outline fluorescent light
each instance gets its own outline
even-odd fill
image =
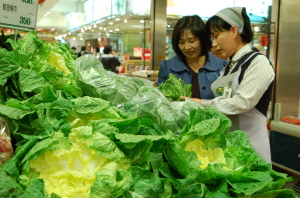
[[[117,21],[118,21],[121,19],[119,18],[114,19]]]
[[[126,19],[125,18],[124,23],[127,23],[129,21]]]
[[[110,25],[113,25],[113,22],[109,22]]]
[[[140,20],[140,23],[144,23],[145,21],[144,20]]]

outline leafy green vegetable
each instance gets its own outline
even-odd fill
[[[48,193],[54,193],[60,196],[65,196],[69,197],[76,196],[88,197],[89,190],[95,179],[96,175],[95,173],[107,165],[112,161],[119,162],[118,168],[125,169],[128,167],[128,162],[126,162],[124,154],[114,145],[114,143],[105,136],[98,134],[93,135],[90,127],[82,127],[72,131],[69,135],[69,141],[62,135],[64,134],[58,132],[54,134],[53,138],[47,139],[40,142],[35,145],[22,161],[30,160],[30,168],[39,173],[38,178],[45,180],[45,188]],[[107,151],[107,146],[116,148]],[[37,175],[30,172],[25,176]]]
[[[0,47],[4,48],[10,51],[12,50],[12,46],[8,43],[7,42],[8,39],[15,39],[16,36],[16,39],[20,39],[21,38],[20,34],[14,35],[16,34],[4,35],[4,31],[2,30],[1,29],[0,43]]]
[[[130,102],[137,93],[140,88],[144,86],[150,86],[154,83],[149,80],[135,77],[131,77],[123,76],[104,70],[102,65],[95,56],[90,55],[86,55],[77,59],[77,63],[76,72],[77,77],[76,79],[77,83],[82,89],[85,95],[93,97],[98,97],[108,101],[112,104],[116,106],[125,102]]]
[[[245,132],[239,131],[228,132],[231,125],[230,119],[210,107],[204,108],[197,103],[189,101],[178,101],[170,102],[156,87],[150,86],[149,82],[136,78],[121,77],[104,70],[96,59],[88,56],[78,59],[76,68],[73,52],[65,44],[48,44],[38,38],[35,32],[29,32],[24,39],[17,42],[7,39],[14,50],[10,51],[4,49],[0,49],[0,82],[1,86],[0,115],[8,118],[12,126],[12,134],[15,154],[11,160],[0,166],[0,197],[14,197],[19,198],[36,197],[40,198],[79,197],[101,197],[105,198],[116,197],[122,198],[151,197],[169,198],[174,197],[211,197],[215,198],[242,197],[293,198],[297,197],[292,189],[281,189],[291,178],[286,175],[272,170],[270,166],[252,147]]]
[[[169,76],[169,77],[165,82],[160,84],[157,88],[171,101],[179,101],[181,96],[191,97],[192,92],[191,94],[192,85],[191,84],[187,85],[183,83],[185,82],[183,80],[178,78],[174,75],[170,73]]]

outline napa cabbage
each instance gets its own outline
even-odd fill
[[[198,159],[203,163],[199,166],[203,169],[207,167],[209,165],[207,164],[212,164],[219,163],[226,164],[226,163],[223,151],[221,148],[205,149],[203,149],[203,142],[200,140],[196,139],[192,141],[191,141],[186,145],[185,150],[188,151],[192,151],[196,153],[198,157]]]
[[[60,132],[55,132],[53,138],[47,139],[36,144],[30,151],[25,159],[28,159],[30,164],[31,172],[23,177],[28,179],[30,177],[37,174],[37,179],[43,179],[46,191],[50,194],[53,193],[61,197],[90,197],[90,189],[96,179],[97,173],[106,167],[114,166],[118,169],[127,170],[130,165],[124,154],[117,147],[114,142],[100,133],[93,134],[91,127],[80,127],[72,129],[68,139]]]
[[[191,97],[192,93],[192,86],[191,84],[187,85],[183,83],[185,82],[183,80],[178,78],[174,75],[170,73],[169,76],[169,78],[163,83],[162,83],[157,87],[165,96],[167,98],[171,101],[179,101],[181,96]]]

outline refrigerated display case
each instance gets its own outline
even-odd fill
[[[270,125],[271,131],[271,148],[273,165],[283,169],[300,177],[300,97],[300,85],[299,81],[300,71],[299,63],[300,61],[299,50],[300,42],[299,38],[300,28],[300,12],[299,14],[300,5],[300,1],[290,1],[290,5],[287,1],[277,1],[280,3],[274,5],[277,11],[273,12],[278,18],[277,25],[278,23],[277,31],[276,64],[275,63],[276,75],[274,93],[274,105],[273,118]]]

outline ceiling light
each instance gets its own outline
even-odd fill
[[[113,25],[113,22],[109,22],[110,25]]]
[[[68,35],[71,35],[71,32],[69,32]]]
[[[140,23],[144,23],[145,21],[144,20],[140,20]]]
[[[74,36],[73,39],[74,40],[76,40]]]
[[[105,31],[107,28],[104,28]]]
[[[98,41],[101,41],[101,38],[98,38]]]
[[[121,29],[116,28],[115,31],[119,31]]]
[[[121,19],[119,18],[114,19],[117,21],[118,21]]]
[[[167,25],[167,27],[171,27],[171,25]]]
[[[113,32],[113,30],[109,30],[109,32]]]
[[[124,23],[127,23],[129,21],[126,19],[125,18]]]
[[[48,12],[45,13],[50,14],[49,10]]]
[[[94,28],[97,28],[97,24],[94,24]]]
[[[81,29],[81,32],[85,32],[84,29]]]
[[[81,40],[83,40],[82,36],[80,39]]]
[[[254,29],[254,31],[258,32],[259,31],[259,27],[255,26]]]
[[[103,27],[99,27],[99,29],[103,29]]]

